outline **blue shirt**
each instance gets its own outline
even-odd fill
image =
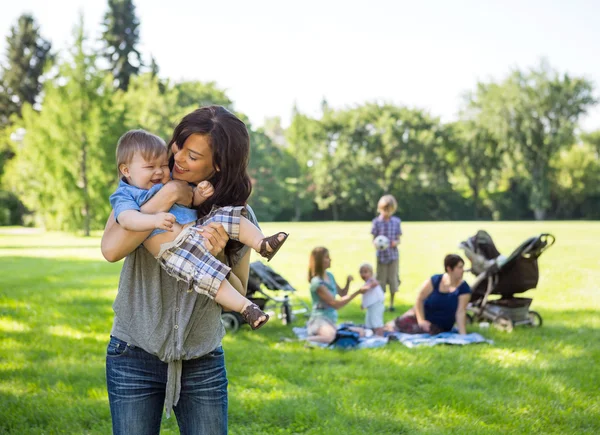
[[[470,294],[471,290],[468,284],[464,280],[453,292],[447,293],[443,293],[438,290],[443,276],[444,275],[440,274],[431,276],[431,280],[433,287],[433,291],[424,302],[425,319],[434,324],[444,331],[450,331],[455,323],[456,313],[458,306],[459,296],[463,294]]]
[[[375,237],[382,235],[387,237],[390,241],[399,240],[400,235],[402,235],[400,217],[392,216],[386,221],[379,216],[372,220],[372,227],[371,234]],[[389,248],[384,250],[377,250],[376,253],[378,261],[383,264],[387,264],[391,263],[399,258],[398,247],[391,247],[391,243]]]
[[[311,279],[310,286],[310,291],[313,303],[311,318],[322,316],[327,318],[336,324],[338,319],[338,314],[336,309],[323,302],[319,296],[317,290],[320,286],[324,286],[332,295],[333,299],[337,294],[337,287],[335,279],[332,273],[326,270],[326,274],[329,279],[329,283],[320,277],[316,276]]]
[[[149,190],[143,189],[133,186],[121,180],[117,189],[110,197],[110,202],[113,209],[115,218],[118,223],[118,217],[123,211],[130,210],[140,211],[140,207],[155,195],[164,185],[160,184],[155,185]],[[197,211],[174,203],[169,212],[175,216],[177,223],[183,225],[197,220]],[[167,230],[155,229],[149,236],[150,238]]]

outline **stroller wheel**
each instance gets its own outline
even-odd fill
[[[493,325],[498,329],[508,332],[512,332],[514,325],[512,320],[504,316],[497,316],[493,321]]]
[[[227,332],[233,333],[238,331],[240,327],[240,321],[239,317],[235,314],[231,312],[223,312],[221,315],[221,321]]]
[[[534,311],[529,311],[528,315],[530,322],[530,326],[533,327],[541,327],[543,323],[542,317],[541,316],[538,312]]]

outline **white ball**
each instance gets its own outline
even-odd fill
[[[374,240],[374,244],[377,250],[383,250],[388,249],[390,245],[390,241],[387,237],[383,235],[378,235]]]

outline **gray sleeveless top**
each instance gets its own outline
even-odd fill
[[[168,376],[165,405],[167,416],[178,401],[181,383],[181,373],[182,361],[200,357],[210,352],[220,345],[225,331],[220,319],[221,308],[215,301],[188,288],[187,284],[176,280],[163,271],[156,260],[144,247],[140,246],[125,258],[120,277],[117,296],[113,305],[115,315],[111,335],[142,349],[168,363]],[[249,248],[245,246],[229,259],[230,266],[236,264],[247,252]],[[251,208],[247,206],[249,220],[258,226],[257,220]]]

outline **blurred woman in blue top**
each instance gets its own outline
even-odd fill
[[[350,274],[347,279],[344,289],[338,285],[332,273],[327,270],[331,265],[331,259],[328,250],[324,247],[318,247],[313,249],[310,255],[308,277],[313,305],[311,315],[307,323],[308,340],[330,344],[336,336],[338,315],[337,310],[349,303],[352,299],[370,289],[372,285],[367,285],[348,295],[349,286],[353,279]],[[340,296],[336,300],[336,295]]]
[[[444,261],[445,273],[434,275],[423,283],[414,307],[401,316],[390,322],[386,326],[386,330],[407,333],[429,333],[433,335],[452,330],[455,323],[460,334],[466,334],[466,308],[471,296],[471,290],[468,284],[463,280],[464,270],[464,261],[459,255],[451,254],[445,257]]]

